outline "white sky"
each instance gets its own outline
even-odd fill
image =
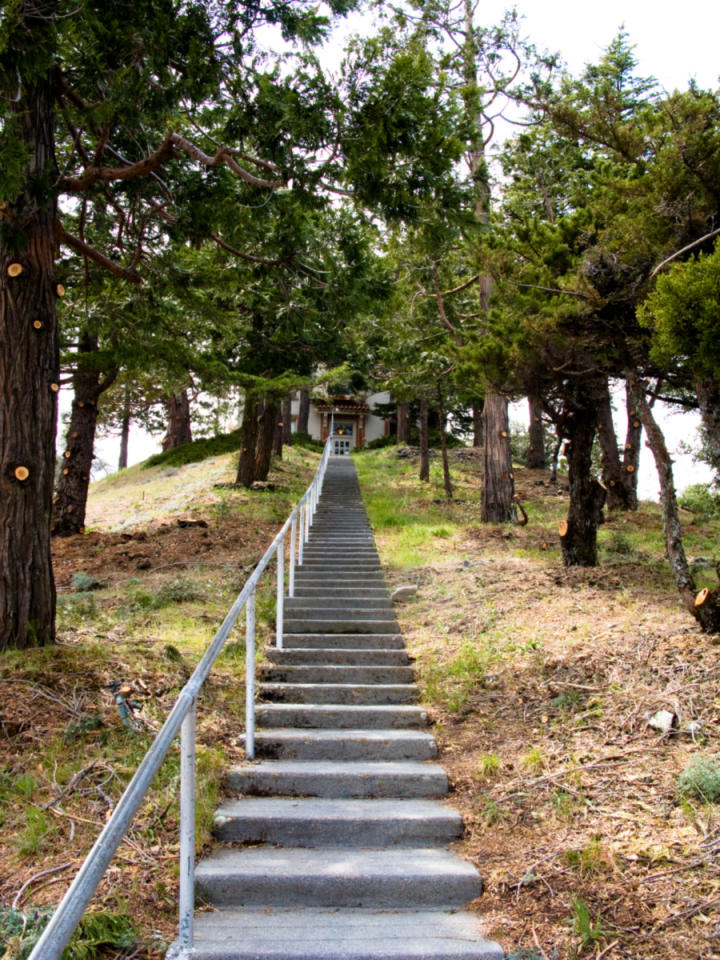
[[[715,0],[686,0],[681,4],[667,0],[605,0],[598,2],[575,0],[522,0],[515,5],[524,18],[525,32],[538,48],[560,53],[571,72],[577,73],[588,63],[596,61],[623,25],[636,49],[639,75],[656,77],[665,89],[686,88],[691,77],[702,87],[717,88],[720,84],[720,4]],[[668,443],[673,449],[682,440],[694,440],[698,417],[673,414],[662,418],[668,433]],[[676,462],[677,488],[709,479],[709,472],[701,465],[693,465],[689,457],[678,456]],[[159,440],[144,436],[135,427],[130,437],[130,463],[138,462],[159,449]],[[641,495],[650,498],[657,497],[657,481],[650,453],[644,448],[641,460]],[[511,4],[498,0],[480,0],[477,20],[485,26],[495,22]],[[98,445],[98,456],[114,467],[117,459],[117,441],[105,441]],[[364,24],[371,25],[371,16],[352,17],[350,23],[352,31],[363,32]],[[65,392],[63,407],[69,406],[70,396]]]

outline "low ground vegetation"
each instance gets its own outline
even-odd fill
[[[702,635],[677,600],[663,553],[658,507],[645,503],[636,514],[616,514],[601,528],[602,566],[595,569],[562,569],[556,530],[568,506],[564,484],[551,485],[547,474],[517,469],[515,482],[530,519],[526,527],[478,524],[480,458],[470,448],[452,452],[456,499],[445,501],[439,460],[432,462],[430,484],[417,484],[417,462],[390,446],[355,457],[366,501],[390,584],[417,583],[418,595],[398,609],[453,788],[452,802],[464,814],[468,833],[457,849],[477,862],[487,886],[477,908],[513,960],[607,957],[628,960],[720,957],[720,826],[716,805],[720,792],[720,668],[716,638]],[[0,658],[0,939],[9,960],[26,956],[49,906],[59,898],[226,610],[314,469],[318,454],[296,447],[272,470],[272,490],[235,490],[232,455],[215,455],[201,462],[126,470],[93,486],[86,534],[55,544],[61,644],[56,648]],[[98,892],[90,919],[80,932],[74,956],[160,957],[175,933],[177,884],[177,753],[172,753]],[[206,844],[226,765],[242,755],[244,648],[239,634],[232,637],[204,694],[199,713],[199,760],[204,781],[198,820],[198,844]],[[685,514],[687,546],[700,579],[712,581],[719,521],[694,498]],[[272,588],[259,598],[259,626],[269,640],[273,611]],[[129,683],[130,712],[123,720],[116,698],[119,684]]]

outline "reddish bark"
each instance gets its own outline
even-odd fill
[[[507,398],[497,392],[488,392],[485,398],[483,412],[483,429],[484,437],[483,460],[483,477],[481,511],[481,522],[500,523],[514,521],[516,514],[514,496],[514,481],[510,448],[508,406]]]
[[[55,459],[54,448],[56,428],[59,363],[56,303],[58,292],[54,264],[55,251],[54,230],[56,203],[54,194],[46,187],[47,193],[26,191],[7,206],[0,248],[0,416],[0,649],[22,649],[54,642],[55,592],[51,561],[50,532]],[[27,152],[26,183],[33,182],[39,192],[41,184],[55,184],[57,177],[53,140],[54,120],[54,91],[50,76],[23,85],[20,99],[6,97],[6,109],[12,116],[21,145]],[[12,276],[11,265],[22,267],[20,274]]]
[[[182,390],[168,397],[167,407],[168,413],[168,425],[166,434],[162,442],[163,451],[173,449],[184,444],[192,442],[191,419],[190,414],[190,404],[187,390]]]
[[[116,375],[114,371],[103,379],[93,363],[93,356],[98,352],[98,339],[95,335],[84,333],[80,338],[76,367],[73,377],[74,394],[68,431],[54,503],[52,533],[57,536],[71,536],[83,532],[94,450],[94,444],[98,413],[98,400],[114,381]]]
[[[246,394],[243,413],[241,448],[236,479],[236,483],[249,488],[256,478],[255,467],[255,460],[258,432],[258,400],[249,390]]]
[[[528,396],[529,414],[529,447],[527,461],[527,466],[532,469],[546,469],[546,464],[544,429],[542,419],[542,402],[540,398],[535,396]]]
[[[568,438],[565,448],[569,477],[570,502],[565,531],[560,537],[563,562],[565,566],[593,567],[597,565],[597,531],[602,518],[602,510],[605,500],[605,490],[595,478],[592,471],[592,450],[597,421],[598,402],[603,390],[603,380],[599,378],[595,381],[582,383],[566,395],[566,406],[562,421],[563,434]]]
[[[483,446],[483,400],[475,400],[472,406],[473,428],[473,446],[478,447]]]
[[[278,420],[279,406],[277,400],[266,400],[261,418],[257,440],[255,463],[255,480],[266,481],[269,472],[273,450],[273,444]]]
[[[396,437],[398,443],[410,443],[410,403],[398,403],[396,414],[397,418]]]
[[[419,480],[423,482],[429,481],[429,449],[428,424],[429,414],[427,400],[423,398],[420,401],[419,434],[420,461],[419,468]]]
[[[308,425],[310,405],[309,394],[308,390],[302,389],[299,392],[299,404],[297,422],[297,432],[308,434]]]
[[[443,478],[445,494],[448,500],[452,499],[453,495],[453,491],[449,466],[446,432],[446,420],[442,388],[438,384],[438,415],[440,426],[441,447],[443,470]]]

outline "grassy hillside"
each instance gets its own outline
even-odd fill
[[[658,508],[646,503],[637,514],[612,517],[601,530],[602,566],[593,570],[562,570],[556,529],[567,508],[566,490],[548,484],[546,475],[517,469],[517,486],[530,519],[527,527],[479,525],[479,462],[468,449],[452,453],[456,500],[446,503],[436,461],[429,485],[416,482],[417,463],[391,448],[356,455],[361,484],[390,584],[416,583],[418,594],[398,610],[454,790],[452,801],[464,814],[469,831],[459,850],[476,861],[487,883],[478,908],[514,960],[576,957],[651,958],[719,957],[715,936],[719,901],[716,858],[720,837],[712,788],[720,799],[720,766],[681,778],[695,761],[719,753],[718,646],[699,633],[677,601],[663,554]],[[92,490],[86,535],[56,543],[60,644],[56,649],[0,656],[0,823],[0,937],[9,958],[22,956],[37,924],[37,908],[56,902],[237,592],[314,471],[318,455],[294,447],[273,470],[271,491],[249,492],[232,489],[232,454],[216,455],[197,463],[133,468],[100,481]],[[98,893],[84,943],[113,943],[116,955],[161,957],[176,923],[178,755],[172,754]],[[240,634],[232,638],[199,705],[199,761],[205,781],[198,821],[198,844],[206,844],[225,766],[241,754],[244,652]],[[712,558],[720,522],[687,513],[689,556]],[[140,708],[134,729],[124,726],[108,685],[127,680]],[[260,643],[270,638],[273,602],[271,587],[259,597]],[[647,723],[662,708],[676,718],[665,736]]]

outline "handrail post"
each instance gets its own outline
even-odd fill
[[[245,748],[248,759],[254,759],[255,749],[255,610],[256,590],[252,589],[246,604],[246,723]]]
[[[284,607],[284,538],[280,540],[277,551],[277,588],[276,611],[276,645],[278,649],[283,649]]]
[[[194,943],[194,869],[195,847],[196,733],[196,700],[184,718],[181,729],[180,821],[180,877],[179,900],[179,947],[182,954],[191,951]]]
[[[295,578],[295,561],[296,547],[297,525],[297,515],[294,515],[291,524],[290,547],[288,585],[288,597],[294,598]]]
[[[303,502],[300,508],[299,516],[300,518],[298,542],[298,566],[302,566],[303,562],[303,553],[305,534],[305,502]]]

